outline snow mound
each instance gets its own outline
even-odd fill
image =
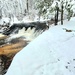
[[[73,20],[69,22],[64,25],[61,26],[61,25],[56,26],[52,27],[48,30],[44,32],[34,40],[22,50],[18,53],[17,53],[12,62],[12,63],[9,68],[7,73],[4,75],[75,75],[75,34],[74,30],[73,32],[67,32],[64,30],[62,29],[64,28],[68,29],[69,27],[72,31],[72,29],[75,29],[74,20]]]

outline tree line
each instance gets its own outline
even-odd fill
[[[63,0],[65,1],[61,0],[43,0],[39,1],[41,0],[36,0],[35,5],[35,9],[39,11],[38,12],[39,16],[43,16],[43,17],[48,19],[49,17],[50,19],[50,15],[53,15],[54,16],[55,24],[56,26],[58,22],[59,21],[57,20],[61,20],[61,24],[63,25],[63,19],[66,19],[63,17],[67,16],[66,17],[68,20],[68,22],[73,15],[74,17],[74,10],[75,4],[74,6],[75,1],[73,0]],[[60,15],[60,19],[59,19],[59,15]]]

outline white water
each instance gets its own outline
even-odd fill
[[[30,26],[26,31],[24,26],[21,30],[19,30],[17,34],[11,34],[9,38],[7,38],[7,41],[9,41],[15,38],[24,37],[24,40],[32,41],[33,40],[43,32],[42,30],[40,31],[35,31],[35,28],[31,29]]]

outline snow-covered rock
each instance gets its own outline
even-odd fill
[[[73,19],[69,22],[66,22],[65,25],[60,25],[52,27],[48,30],[46,31],[34,40],[22,50],[18,53],[17,53],[12,62],[9,68],[7,73],[4,75],[75,75],[75,34],[74,29],[75,31],[75,25],[74,25],[75,23]],[[74,30],[71,32],[66,32],[64,29],[64,28]]]

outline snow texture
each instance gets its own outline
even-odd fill
[[[34,40],[22,50],[18,53],[17,53],[12,62],[9,68],[7,73],[4,75],[75,75],[75,30],[74,32],[75,28],[75,21],[74,23],[75,18],[72,18],[71,21],[67,22],[67,21],[63,24],[65,25],[61,25],[50,27],[49,30],[48,30],[44,32]],[[65,28],[66,29],[69,29],[73,32],[66,32]]]

